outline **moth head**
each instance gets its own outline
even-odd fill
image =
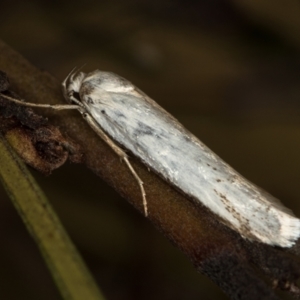
[[[75,75],[71,77],[70,80],[68,87],[68,90],[71,90],[75,92],[75,93],[79,93],[82,83],[85,77],[85,73],[81,72],[77,72],[79,73],[73,74]]]
[[[66,78],[63,82],[62,85],[63,93],[65,98],[68,103],[76,103],[80,102],[79,94],[81,87],[83,81],[86,75],[82,72],[78,72],[74,69],[73,69]]]
[[[73,70],[66,78],[62,84],[64,96],[68,103],[77,104],[80,106],[84,105],[87,108],[92,105],[97,105],[99,101],[99,103],[111,102],[111,94],[115,93],[120,94],[135,94],[135,86],[127,80],[122,77],[110,72],[106,72],[98,70],[88,73],[80,72]]]

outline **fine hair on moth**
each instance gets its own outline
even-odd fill
[[[1,94],[5,98],[25,106],[50,108],[59,110],[68,109],[76,109],[100,138],[106,142],[112,149],[125,163],[138,184],[141,192],[145,216],[149,215],[145,189],[142,180],[130,163],[127,152],[137,156],[145,165],[192,199],[201,204],[220,217],[221,222],[237,232],[246,239],[284,248],[292,247],[300,236],[300,220],[277,199],[261,189],[246,179],[215,154],[171,115],[145,94],[127,80],[113,73],[96,70],[90,73],[86,73],[73,69],[62,83],[63,94],[68,104],[51,105],[29,103]]]

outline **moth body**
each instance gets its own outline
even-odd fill
[[[143,163],[177,188],[218,215],[225,224],[241,234],[244,238],[282,247],[291,247],[300,236],[300,220],[296,217],[275,198],[262,190],[243,177],[215,154],[197,138],[186,129],[172,116],[146,95],[125,79],[115,74],[97,70],[87,74],[81,72],[73,74],[64,81],[64,93],[68,102],[73,102],[69,95],[75,95],[84,112],[92,117],[96,125],[127,150],[139,158]]]

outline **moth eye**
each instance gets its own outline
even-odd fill
[[[105,114],[105,110],[101,110],[101,113],[104,114]]]
[[[72,91],[71,96],[72,94],[72,98],[73,96],[76,100],[81,101],[80,96],[78,92]]]

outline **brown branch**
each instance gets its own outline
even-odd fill
[[[218,222],[217,217],[205,208],[194,203],[157,176],[136,159],[130,155],[131,161],[135,169],[144,182],[147,195],[149,214],[149,220],[169,239],[187,255],[199,271],[206,274],[214,281],[230,296],[234,299],[262,299],[277,299],[270,288],[254,274],[251,264],[253,262],[274,281],[276,281],[278,287],[294,286],[294,282],[299,276],[299,266],[283,252],[272,247],[245,241],[237,234]],[[126,167],[108,146],[101,141],[87,125],[78,113],[69,111],[62,111],[40,110],[41,114],[47,116],[52,124],[59,126],[60,130],[82,146],[86,166],[111,185],[126,199],[143,214],[142,199],[138,185]],[[0,41],[0,69],[8,74],[11,84],[11,88],[27,101],[37,103],[63,103],[64,101],[61,91],[61,86],[49,73],[42,72],[34,67],[20,55]]]

